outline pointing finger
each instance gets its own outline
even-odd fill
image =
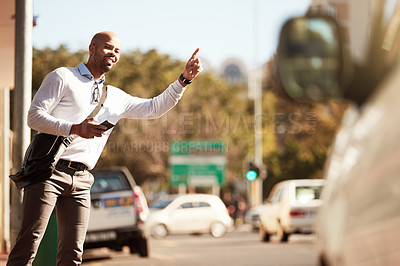
[[[199,53],[199,49],[198,47],[192,55],[190,59],[195,59],[197,55],[198,51]]]

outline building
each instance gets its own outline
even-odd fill
[[[236,58],[231,58],[227,59],[221,64],[220,69],[220,73],[226,78],[229,83],[240,83],[246,85],[247,85],[247,70],[245,64],[240,60]]]
[[[2,7],[0,10],[0,36],[2,36],[2,42],[0,50],[0,58],[2,58],[2,63],[0,66],[0,192],[0,253],[6,253],[9,247],[10,237],[10,227],[9,223],[10,219],[9,194],[9,187],[10,155],[10,111],[9,101],[10,103],[9,93],[14,87],[15,52],[15,0],[6,0],[2,2]]]

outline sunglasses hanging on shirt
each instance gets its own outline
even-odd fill
[[[92,101],[96,103],[98,103],[100,98],[100,94],[98,86],[98,83],[95,82],[94,84],[93,93],[93,99]]]

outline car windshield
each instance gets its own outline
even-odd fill
[[[321,186],[299,186],[297,187],[296,188],[296,199],[298,202],[305,203],[309,202],[313,200],[320,199],[320,196],[322,188]]]
[[[163,209],[170,204],[173,200],[174,199],[167,199],[169,200],[163,199],[159,199],[161,200],[158,200],[153,203],[148,207],[151,209]]]
[[[99,177],[95,175],[94,183],[91,188],[91,193],[102,193],[120,191],[126,190],[130,190],[130,186],[129,185],[124,178],[123,178],[119,176],[109,176]]]

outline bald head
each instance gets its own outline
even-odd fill
[[[121,42],[119,38],[115,33],[107,31],[103,31],[105,32],[100,32],[94,35],[89,46],[89,59],[87,63],[87,66],[93,75],[100,78],[103,74],[111,70],[115,66],[118,61],[120,56]]]
[[[97,43],[102,42],[112,39],[118,40],[119,44],[120,42],[120,40],[118,36],[113,32],[107,31],[102,31],[104,32],[100,32],[94,35],[92,39],[90,44],[99,44]]]

